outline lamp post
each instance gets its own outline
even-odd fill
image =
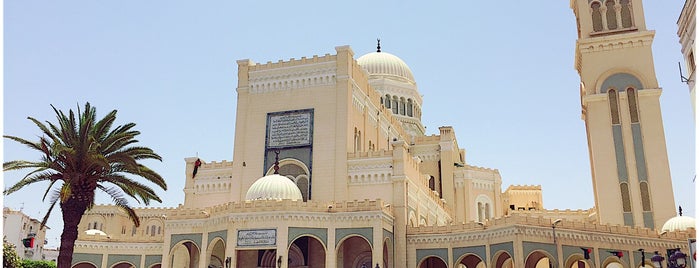
[[[640,251],[642,259],[641,257],[641,267],[645,267],[645,252],[643,248],[637,250]]]
[[[282,267],[282,257],[283,256],[279,255],[277,261],[277,267],[280,268]]]
[[[662,262],[664,259],[664,257],[660,256],[658,251],[653,252],[655,253],[653,257],[651,257],[651,261],[654,267],[657,268],[662,268]]]
[[[554,256],[556,260],[559,258],[558,255],[558,246],[557,242],[556,231],[555,232],[556,226],[563,220],[561,219],[557,219],[553,221],[551,225],[553,234],[554,250],[555,256]],[[557,264],[553,267],[558,267],[558,264]],[[550,263],[552,263],[551,261]]]

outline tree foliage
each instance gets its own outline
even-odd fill
[[[6,268],[20,268],[21,266],[21,260],[17,252],[16,251],[16,247],[12,244],[3,239],[3,267]]]
[[[48,196],[49,208],[42,221],[43,228],[56,204],[61,208],[64,223],[59,251],[58,268],[69,268],[72,260],[74,243],[78,235],[78,225],[85,212],[94,206],[96,191],[103,192],[110,196],[115,205],[125,211],[136,226],[140,225],[139,219],[129,202],[129,198],[135,199],[139,204],[149,205],[151,200],[162,202],[152,188],[133,179],[132,176],[143,178],[163,189],[167,189],[164,179],[157,173],[138,161],[152,159],[162,161],[161,157],[148,147],[138,146],[135,137],[141,133],[133,129],[136,125],[132,123],[112,127],[116,119],[116,110],[111,111],[103,119],[98,119],[95,107],[86,102],[83,111],[78,107],[77,114],[71,109],[67,114],[52,106],[58,120],[54,123],[48,121],[44,123],[32,117],[27,117],[42,131],[38,141],[31,141],[20,137],[5,135],[4,137],[24,145],[38,152],[40,157],[39,161],[15,160],[3,163],[3,171],[27,169],[32,169],[21,180],[4,191],[5,196],[13,193],[28,185],[40,182],[47,182],[48,186],[43,195],[43,202]]]

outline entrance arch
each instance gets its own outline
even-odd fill
[[[464,255],[463,255],[457,263],[457,267],[472,268],[485,268],[485,262],[478,256],[474,254],[469,253]]]
[[[571,268],[578,268],[582,267],[587,268],[591,268],[591,267],[590,263],[586,260],[584,258],[582,254],[572,254],[566,261],[564,267]]]
[[[208,260],[207,267],[218,268],[225,267],[225,242],[220,238],[218,237],[211,241],[207,250]]]
[[[136,266],[128,262],[120,262],[110,267],[113,268],[129,268],[136,267]]]
[[[97,268],[97,266],[91,263],[87,262],[80,262],[82,263],[78,263],[71,267],[76,268]]]
[[[297,267],[325,267],[326,261],[326,250],[325,246],[318,238],[307,235],[296,238],[291,244],[288,254],[289,258],[288,260],[290,268]]]
[[[341,242],[337,249],[337,258],[336,267],[365,268],[372,268],[372,250],[371,246],[367,240],[361,236],[354,235],[348,237]]]
[[[420,268],[447,268],[447,265],[445,261],[440,258],[436,256],[429,256],[422,260],[418,266]]]
[[[186,240],[180,242],[173,247],[169,256],[172,261],[170,264],[170,267],[198,267],[199,262],[200,248],[192,241]]]
[[[392,242],[389,238],[384,239],[383,248],[383,267],[394,267],[393,243]]]
[[[552,256],[546,252],[544,251],[537,250],[529,254],[529,255],[526,259],[525,264],[525,268],[529,268],[554,267],[555,262]]]
[[[493,259],[494,267],[497,268],[514,268],[513,260],[511,256],[508,252],[505,251],[501,251],[496,253],[494,258]]]

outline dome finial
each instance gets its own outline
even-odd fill
[[[679,208],[679,216],[682,216],[682,209],[680,205]]]
[[[377,51],[375,52],[381,52],[380,41],[381,40],[377,38]]]
[[[278,169],[279,171],[279,155],[280,151],[279,150],[275,150],[274,152],[275,154],[274,171],[273,175],[274,174],[279,174]]]

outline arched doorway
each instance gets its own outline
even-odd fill
[[[499,251],[501,252],[496,253],[494,258],[493,259],[493,263],[496,264],[492,267],[499,268],[514,268],[513,260],[511,256],[508,252],[504,251]]]
[[[326,261],[326,249],[322,242],[316,238],[311,236],[302,236],[295,239],[289,248],[288,261],[288,267],[292,268],[297,267],[325,267]]]
[[[337,252],[337,260],[336,267],[363,268],[372,268],[372,250],[371,246],[367,240],[360,236],[352,236],[343,240],[338,247]]]
[[[208,248],[208,256],[209,256],[208,260],[207,267],[212,268],[220,268],[225,267],[225,245],[223,239],[218,237],[212,240]]]
[[[447,263],[446,265],[445,261],[438,257],[434,256],[430,256],[422,260],[418,266],[420,268],[447,268]]]
[[[481,258],[474,254],[465,254],[457,263],[457,267],[470,268],[485,268],[485,263]]]
[[[97,266],[91,263],[87,262],[80,262],[82,263],[78,263],[71,267],[76,268],[97,268]]]
[[[584,259],[583,255],[579,254],[572,254],[566,261],[564,267],[571,268],[591,268],[591,264],[587,261]]]
[[[191,241],[182,241],[174,246],[171,251],[170,258],[173,261],[169,264],[171,268],[178,267],[198,267],[199,261],[200,250],[196,244]]]
[[[544,251],[535,251],[531,253],[530,253],[525,262],[525,268],[546,268],[555,267],[555,261],[552,261],[553,257],[546,252]]]

